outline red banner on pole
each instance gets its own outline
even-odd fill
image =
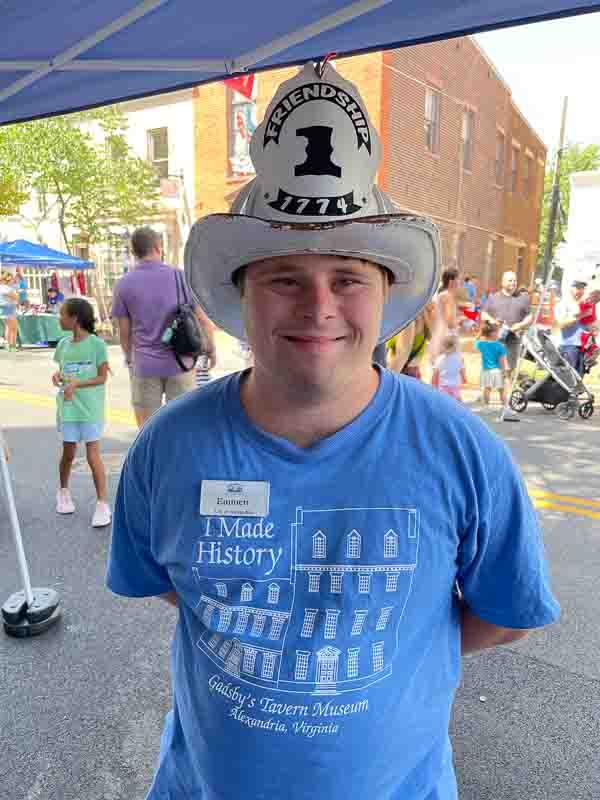
[[[223,80],[228,87],[242,95],[249,100],[253,100],[253,94],[255,77],[254,74],[250,74]]]

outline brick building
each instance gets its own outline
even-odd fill
[[[483,287],[498,285],[500,273],[509,267],[517,272],[519,284],[528,284],[535,270],[546,148],[514,104],[509,89],[475,41],[467,37],[337,60],[336,69],[359,87],[370,115],[382,138],[383,157],[377,181],[402,209],[432,217],[440,228],[445,265],[457,264],[465,272],[479,277]],[[295,68],[258,74],[253,102],[221,83],[194,89],[195,173],[195,217],[227,209],[238,190],[252,175],[247,149],[251,131],[261,118],[279,83],[295,74]]]

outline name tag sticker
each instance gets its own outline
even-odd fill
[[[269,505],[270,483],[265,481],[239,481],[203,480],[201,485],[200,514],[208,516],[235,516],[266,517],[269,512]]]

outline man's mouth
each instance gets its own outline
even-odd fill
[[[286,334],[282,337],[290,341],[300,343],[320,345],[326,345],[334,342],[341,341],[347,337],[341,336],[337,337],[333,336],[315,336],[300,334]]]

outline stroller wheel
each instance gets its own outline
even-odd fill
[[[582,419],[589,419],[593,415],[594,411],[594,405],[592,401],[587,401],[580,405],[579,410],[579,414]]]
[[[515,411],[520,413],[526,410],[528,403],[522,390],[517,388],[511,394],[509,401],[510,408]]]
[[[554,411],[556,408],[556,404],[554,403],[547,402],[543,402],[542,405],[544,409],[550,411]]]
[[[575,412],[575,408],[571,402],[566,401],[558,404],[556,408],[556,412],[558,417],[562,420],[566,421],[571,420],[574,416]]]

